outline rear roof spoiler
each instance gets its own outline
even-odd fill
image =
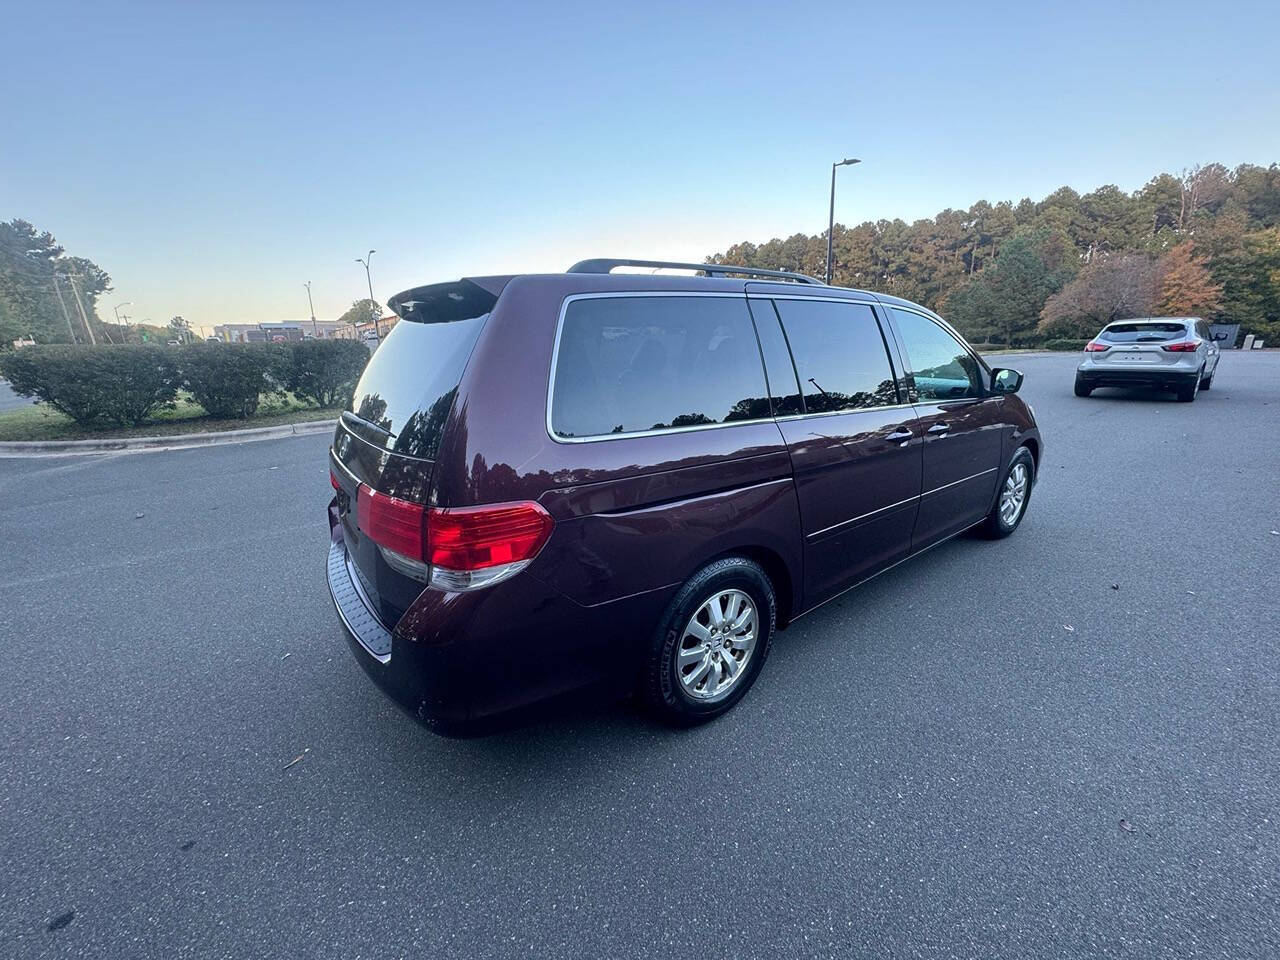
[[[704,273],[709,277],[720,275],[725,276],[732,274],[773,278],[814,285],[824,285],[821,280],[795,272],[755,268],[730,264],[690,263],[629,259],[596,258],[580,261],[569,268],[567,272],[573,274],[610,274],[615,267],[624,266],[692,270]]]

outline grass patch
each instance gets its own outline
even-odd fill
[[[0,413],[0,441],[30,441],[96,439],[174,435],[251,428],[337,418],[341,411],[337,409],[322,409],[299,400],[291,394],[265,396],[255,416],[247,419],[214,419],[186,393],[179,395],[175,409],[159,411],[148,423],[138,427],[88,429],[77,424],[73,420],[43,404],[36,404]]]

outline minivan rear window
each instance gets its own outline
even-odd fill
[[[552,433],[562,438],[586,438],[768,418],[771,414],[760,353],[744,297],[695,297],[674,295],[646,297],[629,296],[581,298],[568,303],[558,341],[551,407]]]
[[[497,297],[466,280],[420,288],[393,299],[392,304],[403,317],[378,346],[357,384],[350,409],[359,418],[374,427],[363,431],[360,424],[351,425],[363,438],[401,454],[430,460],[435,458],[445,423],[468,359]]]
[[[1185,335],[1187,326],[1183,323],[1167,322],[1135,322],[1110,325],[1099,334],[1099,339],[1120,343],[1147,342],[1160,342]]]

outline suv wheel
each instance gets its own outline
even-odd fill
[[[740,556],[714,562],[695,574],[672,599],[652,641],[642,680],[642,691],[647,704],[663,719],[683,726],[705,722],[730,710],[754,683],[768,654],[776,621],[776,596],[769,578],[756,563]]]
[[[1177,392],[1177,400],[1180,402],[1193,402],[1198,394],[1201,386],[1201,379],[1204,372],[1203,367],[1193,381],[1186,386],[1179,388]]]
[[[1088,385],[1078,374],[1075,379],[1074,392],[1077,397],[1089,397],[1094,389]]]
[[[995,503],[983,524],[983,533],[993,539],[1007,537],[1016,530],[1027,510],[1035,475],[1035,464],[1034,459],[1027,447],[1019,447],[1003,477]]]
[[[1211,389],[1214,375],[1212,373],[1206,377],[1202,378],[1200,382],[1200,390],[1207,390]]]

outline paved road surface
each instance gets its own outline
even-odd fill
[[[1045,471],[1021,531],[1004,543],[958,539],[832,603],[782,634],[760,683],[732,715],[694,732],[657,729],[628,707],[593,709],[475,742],[437,739],[402,716],[366,681],[340,641],[324,588],[325,437],[310,437],[200,450],[52,460],[0,460],[4,645],[0,646],[0,957],[1002,957],[1274,957],[1280,954],[1280,535],[1280,374],[1280,355],[1229,355],[1212,390],[1196,402],[1071,395],[1072,357],[1019,358],[1048,443]]]
[[[34,401],[15,394],[7,380],[0,379],[0,412],[16,409],[28,405]]]

